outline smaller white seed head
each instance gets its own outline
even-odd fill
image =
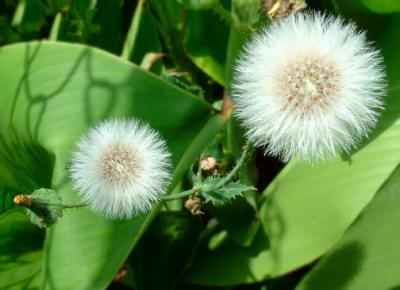
[[[83,200],[95,212],[111,219],[130,218],[135,215],[149,211],[154,203],[158,201],[169,179],[170,156],[165,143],[157,132],[148,126],[134,119],[126,120],[115,120],[103,122],[89,130],[88,134],[78,142],[77,151],[73,154],[70,171],[72,179]]]
[[[242,121],[248,136],[256,145],[265,146],[265,152],[287,161],[295,156],[306,161],[330,158],[341,152],[348,152],[356,146],[363,137],[367,136],[376,123],[379,111],[383,106],[382,98],[386,88],[382,57],[367,41],[365,33],[359,32],[354,24],[345,24],[342,19],[308,12],[293,15],[275,22],[253,38],[246,47],[239,60],[234,77],[233,94],[237,117]]]

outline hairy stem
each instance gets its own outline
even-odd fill
[[[251,157],[253,152],[254,152],[254,148],[250,141],[246,141],[242,155],[240,159],[234,168],[218,183],[212,188],[208,191],[210,192],[220,188],[234,179],[240,171],[250,158]]]
[[[194,188],[193,188],[189,190],[188,190],[175,194],[173,194],[162,196],[161,200],[164,201],[169,201],[186,197],[191,195],[195,193],[196,192]]]
[[[80,204],[72,204],[56,203],[48,203],[42,202],[39,204],[46,206],[59,206],[63,208],[63,209],[76,208],[86,207],[89,205],[84,203]]]
[[[89,205],[87,204],[62,204],[63,209],[74,208],[79,208],[86,207]]]

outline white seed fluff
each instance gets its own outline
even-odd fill
[[[70,171],[72,179],[83,200],[93,211],[110,219],[130,218],[135,215],[149,211],[160,198],[160,194],[164,191],[169,179],[170,156],[165,143],[158,133],[149,126],[134,119],[124,120],[115,119],[103,122],[89,130],[88,134],[77,143],[77,151],[73,154]]]
[[[363,137],[367,136],[376,123],[379,112],[383,105],[382,98],[386,88],[382,56],[366,41],[366,34],[357,30],[355,24],[346,24],[340,18],[307,12],[285,18],[264,29],[247,44],[238,62],[234,76],[233,93],[237,117],[242,121],[247,133],[247,137],[259,146],[265,146],[265,152],[286,161],[296,156],[303,161],[311,161],[331,158],[341,152],[348,152],[356,146]]]

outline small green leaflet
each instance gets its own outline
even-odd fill
[[[237,182],[230,182],[224,185],[223,187],[213,191],[207,192],[207,189],[210,189],[222,180],[221,178],[210,178],[205,180],[204,185],[204,191],[202,194],[206,202],[211,202],[215,205],[219,204],[223,204],[239,196],[242,196],[244,191],[252,190],[256,189],[252,186],[241,184]]]
[[[45,228],[50,226],[57,222],[59,218],[63,217],[63,206],[62,201],[60,197],[54,190],[42,188],[34,191],[29,197],[32,199],[32,203],[27,209],[27,214],[33,224],[37,225],[41,228]]]

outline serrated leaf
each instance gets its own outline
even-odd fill
[[[221,188],[213,191],[203,193],[204,199],[205,197],[206,202],[211,202],[214,204],[223,204],[237,197],[242,195],[245,191],[254,189],[254,187],[252,186],[241,184],[237,182],[230,182],[225,185]],[[210,178],[205,181],[204,187],[206,191],[214,186],[222,180],[221,178]]]
[[[47,189],[42,188],[34,191],[30,196],[32,200],[32,205],[27,208],[27,214],[30,219],[32,223],[42,228],[49,227],[57,222],[59,218],[63,217],[63,209],[61,197],[53,190]]]

